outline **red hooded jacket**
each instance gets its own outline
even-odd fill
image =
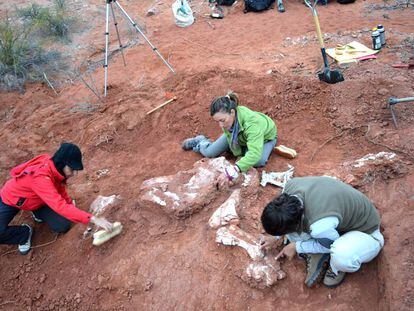
[[[86,224],[89,222],[92,215],[75,207],[72,202],[66,191],[66,185],[64,181],[64,177],[58,172],[51,158],[48,154],[43,154],[13,168],[10,172],[12,178],[8,180],[0,191],[0,195],[3,203],[23,210],[34,211],[45,205],[49,206],[52,210],[71,221]]]

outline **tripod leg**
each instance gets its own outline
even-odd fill
[[[119,45],[123,60],[124,66],[126,66],[125,58],[124,55],[123,50],[123,46],[121,42],[120,36],[118,28],[118,23],[117,23],[114,11],[112,4],[111,2],[110,4],[111,10],[117,35],[118,41],[119,41]]]
[[[107,92],[108,70],[108,58],[109,38],[109,14],[110,4],[108,1],[106,4],[106,21],[105,40],[105,52],[104,69],[105,73],[104,74],[104,95],[106,98]]]
[[[152,49],[161,59],[170,70],[173,73],[175,73],[174,69],[172,67],[167,60],[166,61],[162,55],[161,55],[157,49],[149,40],[145,35],[140,29],[141,28],[137,27],[137,23],[135,23],[123,8],[118,2],[117,0],[113,0],[113,1],[122,12],[132,25],[137,31],[138,33],[142,35],[145,40],[150,46]]]

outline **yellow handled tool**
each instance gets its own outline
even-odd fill
[[[318,2],[318,0],[314,2],[313,6],[311,5],[310,0],[305,0],[305,4],[312,10],[314,22],[316,27],[317,34],[323,58],[324,64],[324,70],[318,73],[319,80],[332,84],[344,81],[344,78],[342,74],[339,70],[330,70],[325,49],[324,42],[320,26],[318,15],[316,10],[316,6]]]

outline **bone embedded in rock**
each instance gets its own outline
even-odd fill
[[[236,209],[240,203],[240,189],[234,191],[227,200],[214,212],[209,221],[210,228],[217,228],[226,225],[232,221],[239,219]]]
[[[376,154],[374,154],[370,153],[361,158],[354,161],[351,165],[358,168],[363,166],[371,162],[372,163],[380,163],[393,161],[396,157],[396,154],[391,152],[380,152]]]
[[[245,271],[245,275],[247,279],[243,277],[243,279],[249,283],[252,287],[261,288],[269,287],[273,285],[278,281],[286,277],[285,272],[280,269],[280,263],[276,259],[276,257],[272,254],[267,254],[263,259],[250,263],[247,267]]]
[[[271,267],[261,262],[253,262],[248,265],[246,269],[246,273],[248,277],[254,279],[255,282],[260,283],[264,283],[265,286],[269,287],[273,285],[277,282],[278,278],[275,270]]]
[[[184,218],[198,211],[208,204],[218,196],[219,192],[216,186],[215,182],[217,178],[222,172],[224,167],[230,163],[223,157],[212,159],[203,159],[195,163],[192,169],[185,171],[180,171],[173,175],[157,177],[144,181],[141,186],[141,191],[140,200],[151,202],[159,206],[168,213],[171,213],[178,218]]]
[[[250,257],[254,260],[260,259],[264,257],[264,253],[261,250],[259,245],[252,236],[235,226],[232,225],[228,227],[222,227],[217,230],[216,237],[216,242],[224,245],[233,246],[239,246],[245,249]]]
[[[112,195],[107,197],[99,195],[91,204],[90,207],[90,211],[96,216],[102,214],[107,208],[109,206],[115,203],[119,200],[119,196],[115,195]]]
[[[258,171],[254,168],[250,168],[247,172],[242,173],[242,174],[244,178],[242,183],[242,187],[257,187],[259,183],[259,175]]]
[[[375,154],[370,153],[356,160],[343,162],[340,166],[327,173],[328,175],[332,175],[341,180],[355,187],[361,187],[371,182],[375,179],[380,178],[384,180],[388,180],[392,178],[400,177],[406,174],[408,170],[405,163],[400,158],[397,154],[390,152],[385,152],[383,151]]]
[[[285,278],[286,274],[281,270],[272,266],[265,262],[260,261],[258,262],[253,262],[248,265],[245,272],[246,272],[247,277],[254,281],[254,287],[270,287],[275,284],[279,280]]]
[[[215,178],[215,173],[212,171],[202,167],[199,167],[195,175],[191,177],[189,181],[184,186],[184,187],[189,189],[190,190],[195,190],[200,189],[204,186],[213,183],[213,182]]]

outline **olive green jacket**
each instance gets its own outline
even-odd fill
[[[378,212],[369,199],[363,194],[349,185],[330,177],[301,177],[299,178],[293,178],[288,181],[284,189],[284,193],[298,196],[304,204],[304,216],[303,230],[308,233],[310,232],[310,225],[323,218],[333,216],[339,218],[339,224],[337,230],[341,234],[351,231],[361,231],[369,234],[378,229],[380,225],[380,217]]]
[[[242,156],[242,158],[235,163],[243,173],[258,163],[262,156],[264,143],[274,139],[277,137],[277,129],[273,120],[269,117],[262,113],[254,111],[244,106],[237,106],[237,117],[239,125],[238,141],[239,145],[236,149],[231,145],[231,133],[226,129],[222,129],[227,138],[230,149],[235,156]],[[243,155],[244,148],[247,148],[247,152]]]

